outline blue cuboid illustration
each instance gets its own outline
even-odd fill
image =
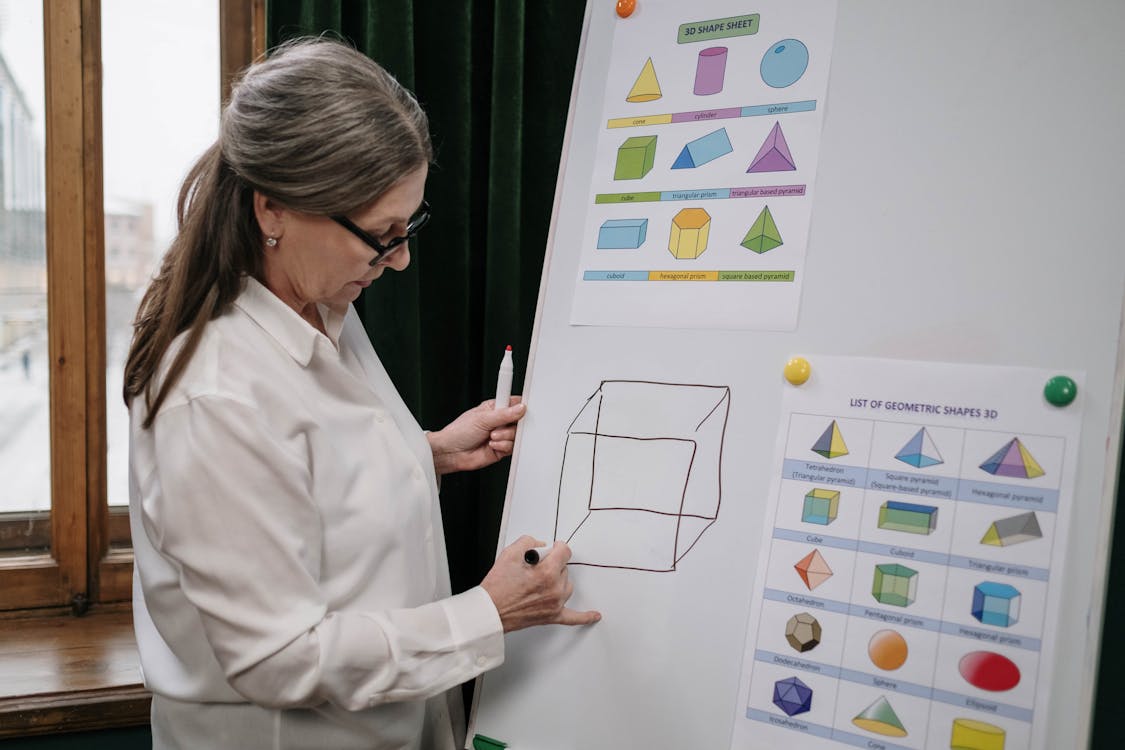
[[[637,249],[643,244],[646,238],[648,219],[615,219],[606,221],[599,227],[597,249]]]
[[[790,678],[776,681],[774,686],[773,703],[790,717],[810,710],[813,690],[795,676]]]
[[[1020,591],[1008,584],[986,581],[974,586],[971,614],[983,624],[1004,627],[1009,627],[1018,622],[1022,597]]]

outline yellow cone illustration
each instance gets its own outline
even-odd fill
[[[652,61],[651,56],[646,61],[627,97],[627,102],[644,102],[653,101],[661,98],[662,94]]]

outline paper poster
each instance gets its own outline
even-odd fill
[[[1081,420],[1081,398],[1063,409],[1046,403],[1043,385],[1055,374],[1036,369],[812,357],[813,379],[802,387],[785,386],[765,533],[752,602],[732,748],[841,748],[1001,750],[1043,749],[1057,637],[1068,526],[1074,506],[1073,487]]]
[[[609,3],[595,14],[595,22],[615,24],[602,111],[596,145],[571,144],[571,148],[596,149],[584,228],[561,228],[557,244],[582,253],[570,321],[574,324],[695,328],[790,330],[796,328],[836,10],[835,0],[796,4],[775,0],[748,7],[744,2],[683,2],[647,0],[627,19],[616,18]]]

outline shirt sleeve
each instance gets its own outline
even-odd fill
[[[307,457],[275,438],[256,409],[226,397],[202,396],[161,412],[153,425],[157,479],[162,490],[143,500],[144,527],[158,550],[178,568],[181,591],[199,613],[203,631],[232,687],[254,704],[272,707],[306,706],[329,702],[353,711],[387,702],[426,699],[503,663],[502,625],[490,597],[481,587],[419,607],[368,612],[331,612],[318,582],[321,553],[320,517],[310,492],[311,480]]]

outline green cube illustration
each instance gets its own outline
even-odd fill
[[[908,606],[914,602],[916,596],[918,575],[917,571],[899,564],[878,564],[875,568],[872,596],[882,604],[904,607]]]
[[[925,535],[932,533],[936,527],[938,508],[932,506],[896,501],[885,501],[879,509],[878,528]]]
[[[828,525],[837,518],[840,495],[839,491],[829,489],[815,488],[805,495],[802,516],[802,522],[824,525]]]
[[[641,179],[653,168],[657,141],[657,136],[637,136],[626,139],[618,149],[614,180]]]

